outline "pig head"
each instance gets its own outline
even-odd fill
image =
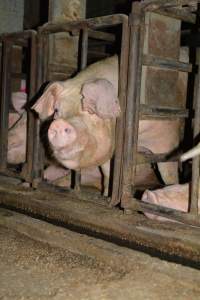
[[[48,130],[48,137],[51,148],[53,152],[53,155],[61,164],[70,169],[78,170],[78,169],[101,165],[112,157],[114,146],[114,127],[110,120],[105,120],[101,119],[95,115],[90,116],[87,112],[80,115],[66,120],[59,118],[52,122]]]
[[[102,118],[108,118],[117,117],[120,112],[119,102],[117,97],[118,91],[118,61],[117,56],[113,56],[113,57],[100,61],[91,65],[74,77],[63,82],[55,82],[49,85],[43,94],[32,107],[38,114],[40,119],[43,120],[54,114],[54,118],[61,118],[66,119],[78,115],[84,110],[88,111],[90,114],[94,113]]]

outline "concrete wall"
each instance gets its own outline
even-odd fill
[[[24,7],[24,0],[0,0],[0,33],[6,32],[21,31],[23,28]]]
[[[73,37],[68,34],[64,33],[58,33],[60,34],[55,34],[51,37],[50,42],[50,75],[49,79],[64,79],[70,76],[77,68],[78,41],[78,37]],[[49,21],[55,21],[53,22],[64,21],[74,21],[81,18],[85,18],[86,0],[49,0]],[[60,68],[60,72],[58,72],[58,68]]]

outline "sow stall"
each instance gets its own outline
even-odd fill
[[[139,120],[143,118],[170,119],[179,119],[183,120],[191,114],[185,105],[187,74],[192,71],[192,64],[185,62],[179,61],[181,24],[189,24],[189,30],[193,30],[196,25],[197,1],[173,0],[175,1],[154,1],[134,2],[130,16],[116,15],[101,17],[73,22],[61,23],[48,23],[38,29],[38,32],[25,32],[1,36],[3,41],[1,86],[2,86],[0,127],[1,171],[2,177],[0,191],[1,196],[0,204],[18,210],[58,223],[78,231],[90,234],[153,253],[157,251],[163,255],[175,255],[177,260],[182,256],[192,261],[198,262],[200,256],[199,233],[198,229],[174,223],[163,224],[149,220],[137,212],[150,212],[176,220],[184,224],[199,226],[198,203],[199,158],[193,159],[191,204],[189,214],[160,206],[144,203],[133,197],[137,188],[135,184],[135,174],[137,164],[171,161],[178,160],[167,153],[157,155],[149,154],[145,156],[137,151]],[[28,108],[28,124],[26,161],[23,165],[21,172],[11,172],[6,160],[7,152],[8,122],[9,103],[7,99],[11,96],[11,89],[8,84],[11,72],[9,66],[10,59],[8,55],[9,51],[8,40],[13,44],[28,40],[30,63],[29,73],[27,77],[29,99],[33,97],[47,80],[55,79],[48,60],[49,46],[49,35],[66,32],[80,37],[80,69],[84,69],[87,65],[88,53],[88,43],[92,39],[105,43],[114,43],[118,38],[118,51],[120,55],[119,90],[119,98],[122,112],[121,117],[117,120],[116,133],[116,148],[113,163],[113,175],[111,181],[111,192],[108,205],[108,199],[92,191],[86,191],[80,187],[80,174],[76,172],[74,189],[66,189],[45,184],[42,178],[44,167],[44,151],[41,144],[40,135],[40,121]],[[165,81],[168,77],[170,88],[170,77],[173,72],[177,81],[181,73],[185,81],[183,96],[177,106],[175,93],[171,92],[171,100],[162,102],[162,90],[157,102],[153,102],[150,88],[152,84],[157,85],[160,75]],[[177,38],[175,50],[171,56],[166,52],[162,56],[163,45],[154,53],[155,49],[146,47],[152,33],[156,39],[160,35],[159,26],[156,33],[146,30],[159,21],[170,32],[166,38]],[[194,101],[196,104],[194,122],[194,139],[199,133],[199,101]],[[176,32],[173,31],[172,26],[168,28],[169,22],[175,24]],[[110,208],[116,206],[122,208],[129,215],[123,214],[119,208]],[[181,238],[187,231],[188,237],[185,241]],[[199,88],[195,98],[199,99]],[[159,231],[154,230],[159,227]]]

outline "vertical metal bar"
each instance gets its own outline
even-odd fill
[[[142,15],[141,6],[139,2],[134,2],[132,8],[132,18],[133,25],[131,25],[130,40],[129,64],[128,77],[127,103],[126,114],[125,140],[124,145],[124,157],[123,180],[121,206],[124,208],[128,207],[128,203],[129,204],[132,197],[132,181],[134,180],[135,166],[136,155],[137,147],[137,140],[139,121],[139,110],[141,78],[141,71],[142,65],[141,63],[142,51],[140,43],[140,32],[142,19]]]
[[[7,168],[7,158],[8,136],[8,119],[9,107],[9,103],[11,96],[11,76],[10,78],[11,70],[11,60],[12,48],[12,44],[10,40],[4,40],[2,44],[2,77],[1,92],[0,113],[0,170],[3,171]]]
[[[81,49],[81,58],[80,69],[82,70],[86,68],[87,64],[88,46],[88,28],[86,28],[82,30]],[[76,171],[75,174],[75,184],[74,188],[77,190],[80,190],[81,180],[81,172]]]
[[[126,21],[124,18],[122,25],[122,32],[121,53],[120,57],[119,76],[119,98],[121,110],[121,117],[117,120],[116,129],[116,146],[114,162],[113,180],[112,189],[112,196],[111,200],[110,205],[113,206],[117,205],[120,201],[121,197],[122,181],[121,183],[122,178],[123,166],[123,149],[124,141],[125,119],[126,101],[127,93],[126,95],[127,87],[128,64],[129,48],[129,34],[128,17]]]
[[[38,184],[41,180],[41,175],[42,177],[41,170],[41,152],[42,146],[40,140],[40,120],[37,118],[34,123],[34,139],[33,160],[33,179],[32,183],[33,187],[37,187]],[[44,63],[43,56],[44,55],[43,50],[43,35],[39,33],[37,36],[37,79],[36,86],[37,90],[39,90],[43,82],[44,73],[44,69],[43,67]]]
[[[87,65],[87,61],[88,49],[88,28],[86,28],[82,30],[82,36],[81,53],[81,70],[85,69]]]
[[[26,181],[31,183],[33,178],[33,163],[34,143],[34,132],[35,120],[34,115],[32,111],[28,110],[27,115],[27,121],[28,125],[27,130],[27,152],[26,161],[27,159],[26,170],[25,179]],[[36,33],[32,33],[30,37],[30,41],[28,50],[30,53],[30,62],[29,69],[30,71],[27,77],[30,81],[26,84],[29,85],[29,94],[28,101],[33,97],[36,92],[36,61],[37,57],[36,46]]]
[[[199,183],[200,177],[200,157],[198,156],[192,160],[192,173],[191,194],[191,200],[189,209],[190,213],[198,215],[198,205],[199,193],[200,181]],[[194,104],[194,110],[195,112],[194,121],[193,136],[194,140],[199,136],[200,130],[200,56],[200,51],[196,50],[198,51],[197,59],[199,60],[196,62],[198,66],[198,73],[195,79]]]

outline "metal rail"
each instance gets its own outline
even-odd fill
[[[189,116],[187,110],[170,109],[153,108],[140,104],[141,70],[143,65],[150,65],[174,69],[184,72],[192,72],[191,65],[145,55],[142,54],[143,50],[144,34],[144,18],[146,12],[158,12],[166,15],[162,10],[167,8],[170,17],[175,18],[179,18],[184,21],[194,23],[194,19],[195,15],[191,15],[190,10],[186,13],[185,7],[182,15],[181,9],[175,7],[181,5],[187,5],[192,3],[196,3],[199,1],[168,1],[145,1],[141,3],[137,2],[133,3],[132,10],[132,14],[130,19],[131,33],[130,45],[129,68],[129,80],[127,101],[126,122],[125,132],[127,132],[124,145],[124,156],[123,181],[122,186],[123,188],[121,204],[126,210],[154,212],[154,214],[164,216],[174,220],[199,226],[200,222],[200,217],[198,213],[199,185],[199,158],[194,158],[193,163],[192,192],[191,196],[190,213],[185,213],[153,204],[144,203],[133,198],[134,181],[137,161],[137,147],[139,120],[139,116],[153,116],[155,113],[155,117],[180,118]],[[197,85],[196,102],[194,124],[194,138],[199,134],[200,123],[199,119],[200,114],[199,110],[200,100],[199,78],[198,76]],[[178,17],[174,15],[178,12]],[[160,155],[157,160],[160,161]]]
[[[119,14],[117,15],[113,15],[72,22],[58,23],[48,23],[39,28],[39,67],[38,71],[40,80],[38,87],[47,80],[47,76],[43,73],[48,73],[45,69],[46,64],[43,58],[49,56],[44,51],[44,38],[53,33],[66,32],[78,33],[82,32],[81,57],[81,69],[85,68],[87,64],[88,38],[93,37],[97,39],[108,41],[114,41],[114,38],[104,32],[98,31],[99,30],[111,27],[118,25],[122,25],[122,32],[121,53],[120,60],[119,83],[119,99],[122,111],[122,115],[116,126],[116,148],[114,164],[114,178],[112,190],[112,204],[116,204],[120,202],[119,188],[120,186],[120,177],[122,165],[122,155],[124,134],[123,136],[124,128],[124,118],[126,103],[127,70],[128,62],[129,40],[129,34],[128,17],[125,15]],[[39,177],[35,178],[35,182],[41,182],[41,161],[38,156],[36,159],[36,169],[35,173]],[[80,174],[75,175],[75,188],[80,190]],[[37,153],[41,152],[39,137],[35,142]],[[38,127],[40,126],[38,121]],[[36,130],[39,131],[39,128]]]
[[[0,41],[2,44],[3,51],[2,52],[2,63],[1,90],[0,115],[0,169],[1,173],[8,174],[12,174],[15,176],[23,178],[30,183],[32,181],[33,173],[32,175],[33,161],[32,159],[33,155],[34,118],[33,115],[29,110],[28,115],[28,122],[27,145],[27,150],[26,163],[21,174],[17,175],[13,174],[8,168],[7,163],[7,156],[8,134],[8,124],[9,104],[11,97],[11,81],[13,74],[11,70],[12,56],[12,50],[13,46],[19,46],[25,48],[28,53],[29,51],[29,56],[27,64],[29,65],[29,70],[27,69],[26,79],[27,79],[28,101],[32,98],[36,91],[36,60],[37,56],[36,51],[36,32],[32,30],[27,30],[27,31],[4,34],[0,35]],[[17,74],[19,78],[24,78],[24,74]],[[16,78],[16,74],[14,74],[14,78]]]

